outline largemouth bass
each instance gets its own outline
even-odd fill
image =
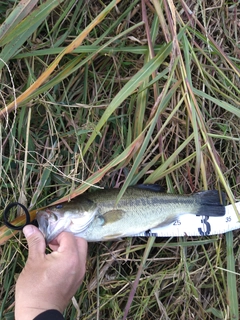
[[[88,241],[102,241],[130,236],[149,230],[153,228],[169,224],[176,220],[182,214],[190,213],[195,215],[222,216],[225,214],[225,207],[221,204],[218,191],[205,191],[190,195],[179,195],[163,193],[158,191],[158,186],[154,185],[140,185],[133,187],[129,187],[116,206],[116,200],[119,190],[115,189],[99,190],[94,192],[82,194],[71,201],[50,207],[37,213],[37,219],[39,227],[46,239],[47,243],[51,242],[57,235],[63,231],[68,231],[73,233],[77,236],[85,238]],[[224,202],[224,195],[222,192],[222,198]]]

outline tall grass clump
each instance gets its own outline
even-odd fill
[[[141,1],[86,1],[76,0],[16,1],[0,2],[0,108],[0,187],[1,214],[8,203],[18,201],[28,207],[33,218],[37,208],[44,207],[54,202],[68,200],[90,189],[120,187],[118,201],[129,185],[140,183],[159,183],[169,192],[179,194],[211,189],[224,190],[231,204],[240,199],[240,120],[240,65],[239,32],[240,14],[238,2],[234,1]],[[136,237],[113,241],[89,244],[87,268],[85,280],[75,296],[75,303],[70,303],[63,316],[68,319],[239,319],[239,231],[209,237],[159,238],[144,238]],[[0,319],[14,319],[14,290],[15,282],[27,259],[26,241],[20,233],[13,234],[2,225],[0,234]],[[20,211],[10,219],[22,220]]]

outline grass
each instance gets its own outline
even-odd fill
[[[53,202],[66,200],[95,187],[121,187],[118,200],[129,185],[140,183],[161,183],[169,193],[190,193],[206,189],[224,189],[231,204],[240,198],[240,173],[239,169],[240,147],[240,110],[239,6],[237,2],[177,1],[123,1],[114,2],[62,0],[30,1],[16,1],[0,2],[0,47],[1,96],[0,125],[0,162],[1,209],[13,201],[18,201],[30,208],[32,217],[37,209]],[[75,306],[71,302],[65,312],[66,319],[77,319],[80,311],[80,319],[239,319],[239,231],[224,235],[194,238],[128,238],[120,241],[89,244],[86,278],[75,296]],[[0,230],[0,319],[13,319],[15,280],[22,269],[27,257],[26,243],[20,234],[13,236],[3,226]]]

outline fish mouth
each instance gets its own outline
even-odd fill
[[[42,233],[45,239],[47,245],[48,244],[57,236],[57,235],[63,231],[64,230],[59,229],[55,230],[55,228],[50,229],[49,218],[51,213],[52,215],[52,212],[48,210],[44,210],[46,211],[38,211],[36,217],[38,223],[38,227],[39,229]]]
[[[62,232],[68,228],[71,221],[67,221],[66,220],[64,224],[59,224],[58,222],[59,220],[56,214],[51,210],[47,209],[40,211],[37,212],[36,218],[38,223],[38,227],[39,229],[42,233],[45,239],[47,245],[56,237]],[[83,231],[91,224],[95,217],[96,213],[96,211],[94,211],[91,215],[91,216],[87,218],[82,221],[82,226],[78,226],[76,230],[72,231],[74,233],[79,233]],[[55,218],[57,223],[53,223],[49,221],[50,216]]]
[[[38,211],[37,214],[36,218],[38,223],[38,227],[39,229],[42,233],[47,242],[48,234],[47,229],[48,231],[48,216],[46,212],[42,211]]]
[[[44,209],[46,210],[41,210],[37,212],[36,217],[38,223],[39,229],[42,233],[46,241],[46,244],[48,244],[56,237],[62,232],[66,230],[75,234],[83,232],[90,225],[94,219],[97,212],[97,209],[93,210],[90,215],[89,215],[88,211],[80,220],[80,225],[78,224],[74,225],[74,222],[72,225],[70,229],[69,228],[69,227],[74,219],[72,218],[65,219],[61,221],[56,213],[52,210],[48,208]]]

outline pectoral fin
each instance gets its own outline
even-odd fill
[[[124,210],[118,209],[114,209],[116,210],[112,210],[108,211],[101,216],[104,220],[104,223],[101,225],[107,225],[105,224],[113,223],[117,221],[121,220],[125,212]]]

